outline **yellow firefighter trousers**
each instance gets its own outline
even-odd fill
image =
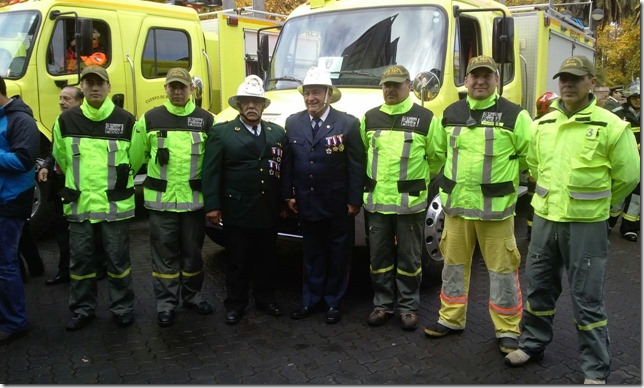
[[[439,247],[445,259],[442,275],[442,288],[440,296],[441,305],[438,323],[456,330],[465,328],[472,259],[477,240],[488,271],[490,280],[488,305],[491,318],[495,327],[496,337],[509,337],[516,338],[520,335],[519,326],[522,314],[522,298],[519,281],[518,270],[520,263],[520,254],[517,248],[514,232],[514,217],[499,221],[490,221],[468,220],[447,215],[445,221],[443,235]]]

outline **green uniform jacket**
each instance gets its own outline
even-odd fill
[[[514,215],[519,181],[519,170],[528,168],[526,162],[532,121],[527,110],[494,93],[485,100],[478,100],[467,97],[448,106],[443,113],[442,125],[433,138],[437,154],[446,155],[444,175],[440,185],[440,197],[446,214],[472,220],[502,220]]]
[[[364,195],[364,206],[367,211],[388,214],[413,214],[425,211],[427,206],[427,191],[430,180],[430,162],[435,159],[434,149],[430,140],[431,134],[440,124],[431,111],[416,104],[409,97],[397,105],[384,105],[367,111],[361,122],[361,134],[367,155],[367,177],[365,181],[366,191]]]
[[[223,224],[256,229],[276,228],[282,203],[279,182],[282,148],[285,143],[285,130],[277,124],[261,121],[261,136],[265,136],[266,144],[260,152],[253,138],[238,116],[235,120],[215,125],[209,130],[204,158],[203,179],[203,192],[206,212],[214,210],[222,210]]]
[[[64,213],[69,221],[76,222],[88,220],[93,223],[104,221],[115,221],[133,217],[135,206],[133,176],[142,166],[144,155],[141,136],[134,133],[135,118],[128,112],[114,105],[108,97],[99,109],[92,108],[85,99],[81,106],[66,110],[57,118],[53,131],[53,155],[65,175],[65,187],[62,191]]]
[[[603,108],[596,106],[596,99],[591,94],[591,101],[589,105],[569,117],[562,108],[560,99],[552,105],[555,109],[533,124],[533,135],[527,160],[531,173],[537,181],[536,189],[532,201],[535,213],[545,219],[558,222],[595,222],[609,219],[609,209],[626,197],[638,183],[640,176],[640,159],[636,143],[629,124]]]
[[[211,113],[196,106],[192,100],[188,101],[185,107],[178,107],[166,100],[163,106],[156,107],[144,114],[135,124],[136,132],[142,134],[144,147],[147,159],[147,177],[143,184],[144,188],[144,207],[160,211],[182,212],[195,210],[203,208],[203,197],[201,191],[201,182],[203,158],[205,148],[206,132],[212,127],[214,119]]]

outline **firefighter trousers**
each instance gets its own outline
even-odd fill
[[[573,311],[581,355],[581,368],[586,378],[606,380],[610,372],[611,356],[609,349],[609,338],[606,312],[603,299],[603,292],[608,250],[607,226],[605,221],[584,223],[578,222],[552,222],[535,215],[533,234],[529,247],[526,269],[526,274],[528,282],[526,303],[519,346],[522,350],[531,355],[541,354],[553,338],[552,326],[555,314],[556,302],[562,291],[561,283],[564,267],[566,271],[572,300]]]
[[[97,271],[100,259],[95,250],[95,233],[100,233],[107,260],[107,271],[109,288],[110,310],[114,315],[132,314],[134,309],[134,293],[132,285],[131,266],[129,251],[129,219],[111,222],[104,221],[92,224],[88,221],[76,222],[69,222],[70,234],[70,292],[69,307],[72,312],[85,316],[93,315],[97,305]]]
[[[520,333],[519,326],[522,314],[522,298],[518,274],[520,256],[514,235],[514,216],[498,221],[467,220],[462,218],[446,215],[443,234],[439,247],[445,259],[442,275],[442,287],[440,295],[441,306],[438,323],[450,328],[459,330],[465,328],[472,259],[477,240],[489,275],[489,312],[494,325],[497,338],[505,337],[518,338]]]
[[[185,303],[196,305],[204,300],[201,292],[204,278],[202,252],[205,234],[205,214],[203,209],[187,212],[149,211],[149,226],[152,263],[153,288],[157,302],[156,306],[157,312],[174,311],[178,304],[181,297]]]
[[[423,237],[424,212],[413,214],[386,214],[374,212],[366,212],[369,227],[370,269],[374,296],[373,303],[375,309],[393,312],[396,303],[400,314],[418,310],[420,303],[419,291],[422,278],[422,270],[421,253]]]

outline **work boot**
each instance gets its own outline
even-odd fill
[[[413,331],[417,329],[418,325],[418,321],[417,316],[415,312],[406,312],[400,314],[401,326],[402,329],[406,331]]]
[[[367,322],[369,326],[380,326],[384,324],[392,315],[392,313],[389,313],[384,310],[378,309],[374,309],[369,316]]]
[[[637,233],[633,232],[627,232],[622,235],[622,237],[625,239],[631,242],[637,242],[638,238],[638,237]]]
[[[537,361],[543,358],[543,353],[540,353],[534,356],[531,356],[522,350],[518,349],[506,355],[506,357],[504,358],[506,365],[513,367],[519,367],[523,366],[531,361]]]
[[[462,333],[462,329],[458,330],[447,327],[437,322],[425,328],[424,332],[428,337],[433,338],[440,338],[446,336],[450,334],[458,334]]]
[[[606,381],[601,379],[591,379],[587,378],[584,380],[584,384],[606,384]]]
[[[511,353],[518,349],[518,341],[516,338],[506,337],[502,337],[498,339],[498,343],[500,351],[507,354]]]

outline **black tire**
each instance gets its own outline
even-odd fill
[[[50,186],[49,182],[38,182],[36,177],[36,181],[34,193],[34,199],[32,205],[32,209],[31,216],[29,220],[32,235],[34,239],[38,239],[44,236],[47,231],[50,230],[54,219],[53,214],[54,208],[53,203],[50,199],[49,191]]]

